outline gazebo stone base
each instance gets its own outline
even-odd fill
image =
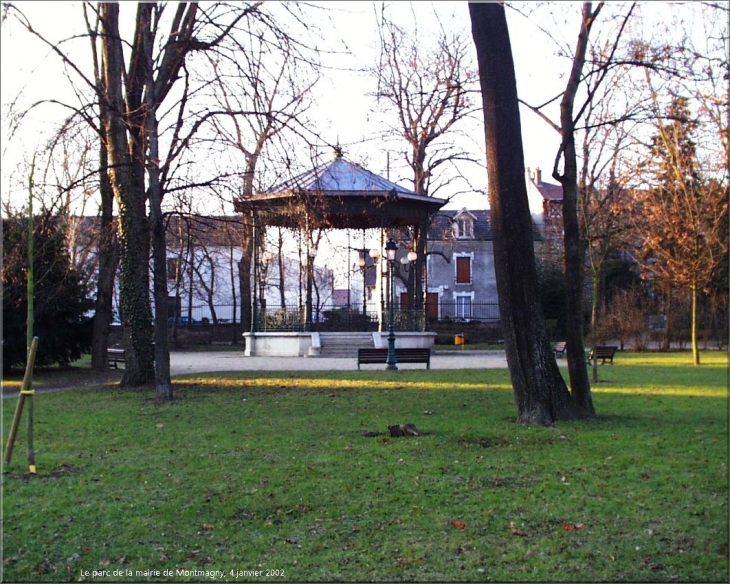
[[[289,357],[296,356],[305,357],[319,355],[321,347],[318,333],[314,332],[259,332],[253,333],[249,332],[243,334],[245,345],[244,356],[251,356]]]
[[[319,332],[249,332],[242,335],[245,341],[244,356],[289,357],[315,357],[320,355],[321,347]],[[396,335],[395,348],[431,348],[435,345],[436,332],[414,332],[398,331]],[[373,332],[373,347],[378,348],[388,348],[388,332]]]
[[[395,348],[433,348],[436,336],[436,332],[419,332],[399,331],[395,333]],[[388,348],[388,331],[373,333],[374,348]]]

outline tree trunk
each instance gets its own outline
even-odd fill
[[[92,336],[91,357],[91,369],[102,373],[110,369],[107,356],[110,332],[110,325],[113,315],[113,301],[114,285],[119,258],[113,212],[114,193],[110,178],[107,150],[105,139],[100,135],[99,147],[99,186],[101,210],[98,242],[98,268],[94,319]],[[96,32],[87,24],[91,45],[94,68],[94,78],[98,96],[104,95]],[[99,99],[99,130],[103,129],[108,103],[105,99]],[[87,13],[84,6],[85,18]]]
[[[161,401],[169,401],[173,399],[173,392],[171,380],[168,329],[168,302],[166,228],[162,211],[163,190],[160,179],[157,111],[158,103],[157,87],[154,81],[154,62],[152,54],[154,43],[154,35],[151,22],[153,5],[147,4],[139,7],[136,35],[142,40],[140,58],[146,60],[145,75],[145,133],[148,144],[147,169],[150,210],[150,221],[152,237],[154,315],[154,381],[156,398]]]
[[[286,310],[286,293],[285,285],[286,287],[284,264],[284,240],[282,228],[279,228],[278,233],[277,261],[278,271],[278,284],[280,300],[280,310]]]
[[[150,214],[152,230],[153,265],[153,286],[155,303],[154,316],[154,330],[155,390],[157,400],[168,401],[173,399],[173,391],[171,383],[168,326],[167,252],[166,245],[166,227],[161,208],[162,196],[162,191],[159,179],[159,169],[156,164],[151,164],[148,170],[150,186]],[[157,153],[157,132],[156,117],[154,112],[148,112],[148,127],[150,139],[150,156],[152,160],[158,160]]]
[[[697,322],[698,318],[698,307],[699,293],[697,284],[693,282],[691,289],[692,298],[691,319],[691,336],[693,360],[694,365],[700,365],[700,357],[698,343],[698,326]]]
[[[123,53],[118,23],[118,4],[102,3],[100,7],[104,29],[102,37],[102,75],[108,109],[104,111],[103,130],[108,156],[110,178],[120,211],[119,234],[121,273],[120,291],[126,356],[125,371],[121,382],[124,387],[148,384],[155,378],[152,356],[151,312],[149,300],[149,276],[148,269],[149,247],[149,228],[145,210],[144,169],[144,158],[139,151],[144,147],[137,143],[131,156],[127,136],[127,128],[124,117],[125,101],[122,92],[122,81],[124,70]]]
[[[598,369],[596,353],[596,346],[600,343],[597,335],[600,295],[601,292],[600,287],[601,276],[598,267],[593,272],[593,277],[591,315],[591,324],[592,338],[591,347],[593,350],[594,357],[592,361],[592,381],[596,384],[598,381]]]
[[[670,351],[672,338],[674,334],[674,320],[673,316],[674,310],[673,306],[674,302],[673,292],[671,288],[667,286],[667,291],[665,292],[664,307],[664,313],[666,316],[666,325],[664,335],[661,341],[660,350],[666,352]]]
[[[574,401],[587,412],[593,415],[594,410],[586,362],[583,335],[583,284],[586,243],[580,232],[578,216],[578,174],[575,141],[575,124],[573,113],[575,98],[579,87],[588,44],[590,28],[597,13],[592,13],[590,1],[583,4],[581,26],[570,76],[560,105],[561,131],[562,142],[556,165],[561,153],[565,167],[561,176],[555,167],[553,177],[560,181],[563,188],[563,217],[566,283],[566,351],[572,395]]]
[[[245,223],[242,227],[242,255],[239,264],[240,295],[241,313],[241,326],[243,332],[251,332],[253,303],[251,281],[252,283],[252,266],[253,244],[251,234],[251,228],[250,224]]]
[[[91,369],[95,371],[103,372],[108,370],[107,352],[109,343],[110,325],[112,318],[112,305],[115,277],[118,260],[116,248],[115,225],[113,215],[113,190],[109,178],[106,148],[102,142],[100,150],[100,186],[101,212],[99,234],[97,291],[95,303],[95,313],[92,340]]]
[[[573,402],[559,370],[549,343],[539,298],[533,242],[532,226],[524,177],[524,161],[514,66],[503,4],[472,2],[469,6],[472,23],[472,32],[477,52],[483,103],[492,228],[494,237],[495,269],[507,360],[518,409],[518,422],[548,424],[555,421],[585,417],[585,412]]]
[[[590,384],[588,375],[583,337],[583,295],[584,265],[586,245],[580,234],[577,212],[577,173],[574,143],[571,135],[568,139],[563,151],[565,160],[565,170],[561,181],[563,185],[563,207],[566,289],[566,352],[572,396],[575,402],[587,411],[594,414]]]

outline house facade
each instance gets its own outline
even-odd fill
[[[242,254],[244,226],[239,216],[220,216],[216,217],[176,217],[168,223],[167,240],[168,313],[186,322],[189,318],[195,325],[199,322],[241,322],[240,282],[242,278],[251,278],[251,274],[243,274]],[[255,293],[260,306],[282,313],[299,313],[303,308],[306,265],[301,253],[293,255],[278,247],[287,237],[278,235],[266,240],[266,250],[259,258]],[[333,305],[333,277],[331,269],[315,265],[313,269],[314,305],[316,315]]]
[[[483,321],[498,321],[499,316],[492,236],[488,210],[469,210],[464,208],[460,210],[442,210],[435,216],[428,234],[427,279],[428,298],[427,303],[428,316],[430,320]]]
[[[538,168],[534,170],[526,168],[526,182],[529,207],[532,218],[542,238],[542,243],[536,248],[540,256],[544,258],[556,258],[562,254],[563,244],[563,216],[562,212],[563,192],[562,186],[544,181],[542,171]]]

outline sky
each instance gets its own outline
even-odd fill
[[[391,168],[390,179],[408,188],[408,171],[391,156],[390,164],[382,141],[372,139],[379,128],[375,123],[379,118],[373,111],[375,82],[360,71],[378,61],[377,13],[385,9],[389,19],[409,29],[417,23],[419,35],[426,43],[440,26],[463,32],[468,40],[472,36],[467,2],[458,1],[377,2],[336,0],[307,2],[306,11],[324,38],[320,47],[326,55],[321,80],[315,88],[315,100],[309,117],[325,142],[342,144],[346,157],[356,162],[365,162],[368,169],[385,177]],[[579,29],[581,2],[512,2],[506,13],[510,33],[519,97],[532,105],[542,104],[559,95],[564,88],[571,64],[569,56],[576,42]],[[40,99],[73,100],[72,88],[57,57],[40,41],[25,30],[11,17],[0,26],[0,99],[4,121],[8,105],[22,92],[20,102],[30,104]],[[79,52],[79,62],[88,62],[89,52],[80,2],[21,1],[16,3],[38,31],[49,38],[57,40],[79,35],[77,39],[61,46]],[[2,197],[7,198],[10,191],[8,178],[24,157],[44,143],[46,132],[68,112],[57,105],[41,105],[29,114],[23,133],[8,141],[5,122],[0,143],[2,154]],[[461,129],[468,137],[464,145],[481,163],[461,166],[473,190],[463,183],[437,191],[437,197],[453,197],[448,207],[481,209],[488,207],[486,197],[477,191],[485,192],[487,183],[484,154],[483,126],[479,115],[462,123]],[[525,167],[532,169],[541,168],[543,179],[552,182],[551,173],[560,142],[558,133],[536,114],[521,105],[522,132]],[[632,19],[645,38],[671,24],[671,16],[682,12],[677,2],[647,2],[639,5],[640,19]],[[135,7],[135,2],[121,2],[121,16],[131,23]],[[610,1],[600,17],[610,19],[609,8],[625,11],[625,4]],[[544,110],[552,120],[558,121],[558,100]],[[471,42],[472,64],[476,69],[476,55]],[[603,21],[597,31],[611,29]],[[330,154],[322,150],[323,159]]]
[[[560,78],[569,64],[567,59],[555,59],[558,46],[544,35],[538,35],[535,26],[514,11],[507,12],[518,84],[519,95],[545,101],[560,92]],[[352,143],[352,154],[358,154],[358,141],[366,139],[371,130],[367,127],[371,118],[372,99],[365,94],[373,89],[371,82],[354,73],[343,74],[330,83],[323,83],[321,89],[330,92],[324,110],[328,115],[333,133],[344,143]],[[362,67],[377,61],[377,26],[375,12],[380,9],[380,3],[360,2],[333,2],[327,4],[338,8],[330,15],[333,30],[345,39],[352,54],[346,61]],[[467,2],[392,2],[388,4],[389,18],[406,26],[412,26],[415,18],[425,39],[437,29],[439,21],[447,28],[466,31],[467,38],[471,39],[471,27]],[[523,142],[526,168],[551,169],[560,142],[557,132],[533,113],[522,106]],[[486,189],[486,177],[483,130],[480,111],[477,119],[461,127],[473,138],[468,146],[482,161],[481,166],[465,165],[463,169],[475,187]],[[486,196],[472,193],[459,195],[447,207],[487,208]],[[385,175],[387,165],[385,152],[375,149],[370,158],[371,170]],[[476,70],[476,51],[471,46],[471,60]],[[580,15],[580,3],[569,2],[574,6],[575,16]],[[450,197],[453,193],[445,190],[435,196]]]
[[[362,1],[314,3],[325,10],[318,10],[318,24],[332,50],[340,53],[324,59],[328,66],[318,87],[313,117],[326,140],[343,144],[346,156],[357,162],[365,160],[370,170],[383,175],[387,174],[388,163],[381,142],[372,140],[373,98],[366,95],[373,90],[373,81],[356,71],[377,61],[376,11],[382,8],[382,4]],[[8,105],[22,90],[24,101],[31,103],[40,97],[61,99],[71,91],[57,58],[38,40],[13,22],[6,21],[0,30],[0,74],[0,99],[5,117]],[[535,101],[553,96],[558,92],[569,61],[554,57],[558,47],[523,16],[507,10],[520,95]],[[444,27],[464,30],[470,38],[470,22],[467,2],[392,2],[387,4],[387,12],[392,20],[411,27],[415,20],[423,37],[428,38],[441,21]],[[85,32],[80,2],[60,2],[20,1],[16,3],[38,31],[52,38],[62,38]],[[48,121],[63,115],[59,107],[44,105],[33,112],[21,137],[9,142],[3,125],[2,148],[2,197],[8,197],[8,174],[16,167],[22,152],[37,147],[43,130],[48,128]],[[523,108],[522,114],[525,166],[550,170],[559,144],[557,133],[534,114]],[[468,148],[484,161],[483,128],[476,119],[463,128],[471,138]],[[487,208],[486,196],[468,192],[455,197],[449,207]],[[483,165],[467,165],[464,170],[474,188],[486,189],[486,171]],[[407,174],[394,172],[390,178],[408,188]],[[566,41],[571,42],[576,25],[566,21]],[[571,3],[566,11],[579,15],[580,3]],[[133,14],[133,3],[122,3],[122,13]],[[450,198],[457,191],[445,189],[437,195]],[[88,51],[87,45],[78,42],[79,50]],[[476,68],[476,56],[473,52],[472,61]],[[391,168],[398,166],[391,160]],[[466,189],[463,183],[458,190]]]
[[[315,19],[323,38],[320,48],[327,53],[321,82],[316,86],[314,104],[309,116],[323,140],[331,144],[339,142],[344,148],[345,157],[356,162],[365,162],[368,169],[385,177],[388,173],[387,151],[381,140],[374,140],[374,121],[380,119],[373,112],[374,81],[359,71],[377,62],[377,12],[383,9],[383,2],[334,0],[327,2],[309,2],[307,10]],[[519,97],[531,104],[542,104],[559,95],[564,88],[571,64],[570,56],[579,31],[581,2],[513,2],[520,11],[508,8],[507,12]],[[28,104],[44,99],[73,101],[72,88],[57,57],[9,17],[0,28],[0,99],[4,121],[8,106],[22,91],[21,102]],[[23,131],[12,140],[8,140],[5,122],[0,142],[2,154],[2,199],[17,196],[23,201],[24,190],[12,192],[9,177],[20,162],[47,140],[45,135],[66,113],[59,105],[41,105],[29,114]],[[462,31],[470,39],[471,29],[467,2],[458,1],[436,2],[398,2],[385,3],[389,19],[409,29],[417,21],[419,36],[427,40],[441,23],[444,28]],[[447,208],[487,209],[486,191],[487,179],[484,157],[484,128],[478,115],[474,120],[464,122],[461,129],[468,136],[465,145],[482,163],[461,167],[473,190],[456,195],[465,188],[464,183],[437,192],[440,197],[452,197]],[[85,34],[85,27],[80,2],[16,1],[38,32],[56,40]],[[556,131],[527,108],[521,107],[522,134],[525,166],[532,169],[541,168],[545,179],[552,182],[550,176],[560,141]],[[650,2],[639,5],[643,17],[635,22],[650,37],[652,29],[665,31],[679,4],[672,2]],[[393,160],[391,153],[390,179],[409,189],[407,172]],[[79,61],[88,60],[89,51],[86,39],[80,38],[62,47],[79,51]],[[135,2],[122,2],[122,18],[134,15]],[[558,121],[557,101],[544,111],[553,120]],[[473,65],[476,69],[476,53],[471,44]],[[622,4],[611,2],[609,6],[621,9]],[[86,208],[86,213],[95,215],[95,209]]]

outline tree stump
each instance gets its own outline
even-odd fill
[[[420,436],[419,432],[414,424],[408,423],[406,424],[394,425],[388,426],[389,433],[391,437],[414,436]]]

